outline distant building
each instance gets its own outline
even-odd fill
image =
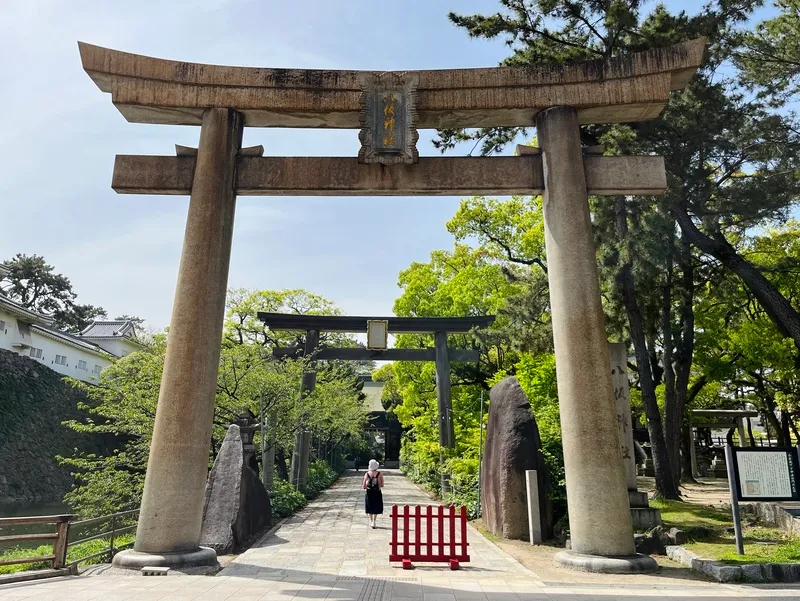
[[[0,295],[0,348],[20,355],[27,356],[61,374],[86,382],[95,382],[103,369],[112,363],[113,359],[124,356],[143,347],[136,338],[135,325],[129,321],[94,321],[78,335],[67,333],[54,328],[52,318],[26,308],[12,300]]]
[[[385,468],[399,468],[401,441],[403,429],[396,415],[385,410],[381,401],[384,383],[374,381],[370,375],[361,376],[363,383],[362,393],[366,396],[364,404],[368,414],[369,423],[366,429],[374,433],[376,441],[384,446],[384,451],[381,462]]]

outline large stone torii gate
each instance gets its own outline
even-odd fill
[[[635,554],[625,475],[620,449],[587,195],[660,194],[667,188],[662,157],[596,157],[580,147],[580,124],[643,121],[658,116],[672,91],[685,86],[703,60],[704,38],[669,47],[602,60],[562,65],[374,73],[370,72],[249,68],[205,65],[152,58],[78,43],[84,69],[129,122],[201,126],[198,149],[176,147],[177,156],[116,156],[112,187],[119,193],[191,195],[163,374],[134,550],[118,554],[113,563],[122,566],[215,564],[214,552],[199,545],[236,195],[484,195],[542,194],[572,550],[558,555],[559,564],[576,569],[636,571],[655,567]],[[417,128],[441,128],[536,125],[540,149],[514,157],[419,157],[416,150]],[[263,147],[241,148],[243,127],[318,127],[359,129],[362,148],[358,157],[263,157]]]

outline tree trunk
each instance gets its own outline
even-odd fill
[[[789,445],[789,441],[784,438],[784,433],[781,422],[776,415],[777,405],[774,399],[774,394],[767,388],[761,375],[757,372],[748,372],[751,377],[755,380],[756,395],[760,398],[765,408],[763,415],[766,419],[767,423],[775,432],[777,446],[781,447]],[[767,429],[769,436],[769,426]]]
[[[746,418],[747,420],[747,431],[750,444],[751,448],[756,446],[756,444],[752,428],[752,424],[750,418]]]
[[[675,361],[676,369],[675,413],[678,422],[672,426],[675,428],[675,436],[680,436],[685,416],[687,404],[693,400],[705,384],[705,378],[700,378],[692,388],[692,393],[690,397],[689,384],[693,360],[694,342],[694,313],[693,309],[694,291],[694,268],[690,242],[687,237],[683,235],[680,261],[682,272],[682,301],[680,309],[681,334],[676,349]],[[690,469],[689,476],[693,478]]]
[[[792,431],[794,433],[797,444],[800,444],[800,433],[797,428],[794,421],[794,415],[788,416],[788,421]],[[749,419],[748,421],[748,427],[749,425]],[[752,437],[752,431],[751,433],[751,439]]]
[[[278,474],[279,478],[285,481],[289,481],[289,476],[286,464],[286,456],[284,448],[278,444],[275,451],[275,468]]]
[[[692,470],[691,453],[691,447],[694,443],[691,433],[691,431],[687,423],[682,429],[682,446],[681,461],[682,469],[681,482],[685,482],[696,483]]]
[[[676,379],[673,360],[672,311],[673,246],[672,238],[670,238],[666,280],[663,293],[662,320],[662,328],[663,352],[662,356],[663,370],[663,379],[665,387],[664,416],[664,429],[665,441],[675,482],[680,482],[681,466],[680,460],[682,411],[676,404]]]
[[[789,425],[789,417],[787,412],[781,409],[781,417],[780,421],[781,427],[781,432],[783,439],[783,443],[779,445],[787,447],[791,446],[791,437]]]
[[[656,498],[679,499],[679,492],[670,467],[669,458],[665,441],[660,412],[658,407],[641,312],[635,294],[635,287],[627,235],[628,231],[625,198],[619,195],[615,200],[618,232],[622,251],[622,260],[617,279],[622,291],[623,300],[628,317],[630,331],[639,370],[639,379],[642,390],[642,397],[650,440],[655,477]]]
[[[782,334],[793,339],[795,346],[800,350],[800,315],[774,285],[768,281],[758,269],[739,255],[734,248],[721,233],[716,232],[711,235],[704,234],[694,223],[685,208],[676,208],[676,217],[684,234],[694,246],[717,259],[727,268],[738,275]]]

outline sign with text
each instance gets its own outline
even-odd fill
[[[739,501],[777,501],[800,500],[800,472],[798,464],[798,450],[794,448],[759,448],[739,447],[732,450],[736,494]]]
[[[359,162],[365,164],[379,163],[384,164],[414,164],[418,162],[418,153],[416,146],[418,135],[416,127],[417,115],[416,106],[418,74],[376,73],[363,73],[360,78],[361,89],[361,109],[359,117],[361,128],[359,135],[361,146],[359,154]]]

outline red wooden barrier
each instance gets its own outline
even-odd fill
[[[402,562],[404,570],[412,568],[412,561],[423,562],[449,562],[451,570],[459,569],[459,562],[469,562],[467,534],[467,516],[466,507],[461,507],[459,511],[452,505],[446,513],[444,506],[439,506],[435,515],[431,506],[427,506],[424,515],[422,506],[403,506],[402,511],[395,505],[391,509],[392,531],[389,562]],[[413,529],[409,528],[411,518],[413,518]],[[460,532],[460,541],[455,535]],[[423,518],[425,526],[423,530]]]

